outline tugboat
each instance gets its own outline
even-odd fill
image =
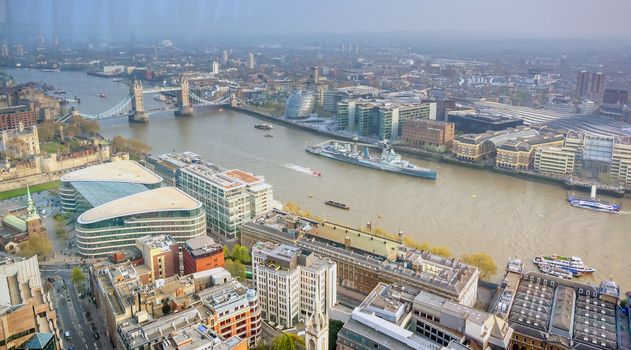
[[[563,256],[551,255],[553,256],[538,256],[533,259],[533,263],[539,267],[549,265],[547,266],[558,268],[569,272],[575,276],[579,276],[583,274],[592,273],[596,271],[595,269],[590,267],[586,266],[580,257],[572,256],[571,257]]]
[[[274,127],[270,124],[258,124],[254,126],[256,129],[265,130],[272,130],[273,128]]]
[[[332,206],[340,209],[349,210],[350,208],[349,206],[343,203],[336,202],[334,201],[329,200],[324,203],[327,205]]]
[[[592,185],[590,197],[584,197],[578,196],[573,193],[568,195],[567,199],[571,206],[581,208],[610,213],[620,213],[621,207],[619,204],[614,203],[599,199],[596,198],[596,186]]]

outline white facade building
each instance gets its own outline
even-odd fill
[[[318,257],[312,253],[291,245],[259,242],[252,247],[252,263],[255,288],[259,294],[259,299],[262,311],[262,317],[267,320],[288,327],[294,326],[296,322],[306,321],[315,313],[329,314],[330,309],[336,304],[337,268],[336,263],[330,260]]]

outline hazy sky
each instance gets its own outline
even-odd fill
[[[466,33],[476,32],[500,34],[504,36],[570,38],[631,38],[631,0],[375,0],[147,0],[0,0],[0,36],[13,37],[41,32],[66,36],[71,35],[78,39],[87,36],[106,38],[129,38],[133,35],[138,39],[149,36],[155,37],[212,36],[222,34],[253,35],[260,34],[302,34],[408,31]]]

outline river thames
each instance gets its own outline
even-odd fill
[[[536,255],[555,254],[580,256],[589,265],[599,270],[593,276],[578,279],[593,282],[612,277],[626,289],[631,288],[631,261],[631,199],[622,200],[623,214],[615,215],[574,208],[566,204],[566,190],[558,186],[455,165],[419,160],[412,161],[424,167],[438,168],[439,178],[434,181],[377,171],[310,155],[304,151],[305,145],[322,142],[327,138],[275,124],[272,138],[263,137],[266,132],[252,128],[261,120],[233,110],[199,109],[191,117],[181,118],[167,112],[151,114],[149,124],[129,124],[125,117],[101,122],[101,133],[108,138],[118,135],[135,138],[150,145],[153,153],[189,150],[202,156],[205,160],[226,168],[237,168],[263,176],[274,188],[276,200],[294,202],[315,215],[357,228],[371,222],[373,227],[380,227],[392,232],[402,231],[420,242],[449,247],[456,257],[465,253],[486,252],[493,256],[498,266],[497,279],[501,276],[507,259],[512,256],[529,261]],[[76,72],[8,71],[19,82],[42,81],[67,91],[67,97],[77,96],[81,98],[81,110],[86,113],[99,113],[113,106],[127,94],[127,87],[109,80]],[[323,177],[316,177],[290,169],[292,164],[320,171]],[[352,210],[344,211],[323,204],[327,199],[347,203]],[[107,98],[98,98],[98,92],[107,92]],[[153,96],[145,95],[148,104]]]

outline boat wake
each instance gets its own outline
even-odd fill
[[[285,166],[287,168],[295,171],[301,173],[305,174],[319,177],[322,174],[318,171],[314,171],[307,167],[303,167],[295,164],[290,163],[286,163]]]

